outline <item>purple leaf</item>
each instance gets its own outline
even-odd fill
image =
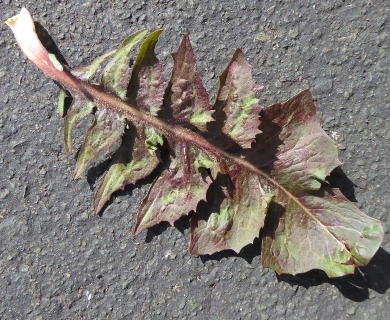
[[[260,128],[263,132],[259,135],[255,145],[247,153],[247,159],[258,167],[275,177],[279,183],[286,186],[291,190],[309,189],[314,190],[321,188],[321,184],[334,168],[338,167],[341,163],[338,158],[338,150],[337,145],[325,132],[321,127],[314,103],[309,90],[305,90],[287,101],[269,106],[265,110]]]
[[[169,143],[170,157],[165,169],[152,185],[138,212],[135,233],[164,221],[172,223],[192,211],[190,253],[209,254],[222,250],[231,249],[238,252],[257,237],[262,227],[262,264],[280,273],[299,273],[314,269],[322,269],[331,277],[353,273],[356,267],[367,264],[380,246],[384,233],[380,222],[364,214],[337,190],[329,187],[326,178],[333,169],[340,165],[336,144],[328,137],[321,127],[310,92],[306,90],[285,102],[266,107],[259,120],[260,109],[250,67],[240,50],[236,51],[230,63],[220,78],[220,87],[214,110],[210,108],[209,97],[195,68],[195,58],[187,34],[174,56],[174,65],[170,82],[163,98],[163,75],[161,65],[153,52],[161,30],[153,33],[143,42],[131,75],[129,51],[147,34],[144,30],[134,34],[125,40],[107,65],[100,85],[88,83],[86,79],[100,68],[100,60],[91,67],[72,72],[44,48],[36,35],[33,21],[27,10],[23,9],[19,15],[7,20],[23,52],[45,75],[61,84],[74,100],[65,119],[65,138],[67,150],[71,151],[71,131],[75,124],[89,113],[95,111],[95,120],[87,134],[77,162],[75,176],[78,177],[101,152],[109,153],[122,143],[115,155],[113,164],[105,175],[95,197],[95,212],[100,210],[114,191],[145,177],[153,171],[159,162],[159,148],[165,139]]]
[[[144,38],[148,31],[146,28],[142,30],[138,31],[128,37],[122,42],[120,46],[113,55],[112,59],[108,63],[103,73],[101,84],[108,90],[116,95],[121,99],[126,99],[128,85],[131,75],[130,59],[131,61],[130,53],[136,44],[137,44]]]
[[[94,197],[94,210],[97,214],[102,209],[104,205],[110,198],[113,193],[118,190],[123,190],[126,185],[135,183],[151,174],[160,161],[155,152],[148,152],[148,148],[145,142],[147,139],[144,128],[142,126],[139,128],[130,128],[125,135],[124,143],[123,143],[114,156],[114,160],[109,169],[104,175],[101,183]],[[128,141],[133,142],[133,147],[127,143]]]

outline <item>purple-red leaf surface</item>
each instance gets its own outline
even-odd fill
[[[329,137],[321,127],[314,103],[309,90],[306,90],[285,102],[272,105],[266,108],[263,113],[260,128],[262,132],[257,138],[256,144],[246,154],[246,158],[264,171],[277,178],[278,182],[292,190],[310,189],[315,190],[320,188],[321,184],[334,168],[341,165],[338,156],[337,144]]]
[[[34,24],[27,10],[23,8],[20,14],[7,20],[23,52],[45,75],[63,86],[59,101],[59,112],[64,115],[65,91],[74,98],[66,114],[64,131],[66,150],[72,153],[72,128],[90,113],[95,118],[87,133],[76,164],[75,177],[79,177],[101,153],[110,155],[115,151],[111,165],[102,178],[94,198],[94,210],[99,212],[115,191],[144,178],[152,173],[163,158],[167,160],[162,164],[163,172],[155,179],[139,209],[134,232],[138,233],[163,221],[171,223],[190,213],[191,228],[190,252],[194,254],[209,254],[228,249],[238,252],[257,237],[262,236],[262,264],[280,273],[299,273],[321,268],[330,278],[353,273],[356,267],[367,264],[379,248],[383,238],[383,230],[380,222],[364,214],[337,189],[331,187],[325,178],[339,165],[337,145],[322,129],[310,92],[306,90],[285,102],[261,109],[256,96],[258,88],[252,79],[251,68],[241,50],[237,49],[220,79],[220,86],[214,106],[209,103],[209,96],[195,67],[196,60],[188,35],[184,36],[178,50],[173,54],[174,64],[170,81],[165,89],[163,69],[154,51],[161,29],[150,34],[141,45],[137,56],[131,54],[135,47],[147,34],[147,30],[142,30],[125,39],[120,48],[97,59],[89,66],[70,69],[62,64],[42,46],[35,32]],[[103,69],[99,85],[87,82]],[[160,149],[163,144],[169,148],[169,157],[160,157]],[[107,58],[111,58],[104,69],[100,66]],[[136,62],[131,66],[132,56]]]
[[[198,203],[206,198],[206,193],[212,180],[207,176],[206,171],[199,170],[195,164],[200,161],[205,157],[199,149],[184,142],[175,142],[171,152],[169,168],[161,174],[161,176],[154,181],[147,195],[142,203],[137,216],[137,220],[134,233],[138,233],[144,229],[157,224],[163,221],[167,221],[172,224],[181,217],[191,211],[196,209]]]
[[[201,214],[194,216],[191,220],[191,232],[190,253],[199,254],[210,254],[227,249],[231,249],[238,253],[243,247],[253,242],[259,235],[260,230],[263,226],[268,206],[274,196],[266,181],[262,181],[258,176],[252,174],[246,170],[242,170],[239,165],[232,163],[223,167],[214,184],[210,190],[212,193],[210,206],[212,213],[206,220],[202,218]]]
[[[207,123],[215,120],[212,117],[213,112],[211,109],[212,107],[209,101],[209,95],[204,87],[201,79],[199,75],[196,71],[196,60],[189,38],[188,34],[185,34],[177,52],[173,53],[174,65],[170,81],[167,90],[168,96],[164,104],[166,108],[171,108],[172,118],[178,123],[184,126],[188,125],[192,125],[203,131],[206,129]]]

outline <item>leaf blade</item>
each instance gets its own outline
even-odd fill
[[[145,144],[146,136],[143,128],[130,128],[126,134],[125,138],[128,140],[135,140],[133,151],[127,143],[123,143],[116,153],[113,162],[108,170],[104,175],[101,183],[94,196],[94,209],[95,213],[100,212],[106,202],[110,199],[112,194],[118,190],[123,190],[126,185],[133,184],[151,174],[160,162],[159,158],[156,154],[156,151],[149,153]]]
[[[270,205],[272,214],[266,216],[271,219],[271,223],[267,223],[265,247],[266,255],[265,259],[272,258],[273,267],[279,272],[296,272],[317,266],[325,270],[332,277],[353,272],[355,267],[366,263],[374,254],[383,238],[383,229],[378,221],[363,214],[334,189],[331,190],[312,183],[314,179],[323,182],[326,172],[336,164],[335,154],[331,154],[332,163],[320,170],[320,174],[312,171],[316,166],[310,163],[303,182],[289,184],[285,178],[286,174],[292,176],[292,172],[288,172],[288,166],[282,167],[293,156],[289,152],[292,148],[283,149],[282,145],[290,141],[291,132],[285,136],[283,130],[276,129],[274,131],[281,144],[275,143],[273,139],[271,146],[275,149],[266,156],[276,156],[276,165],[267,166],[264,162],[260,166],[247,154],[233,154],[228,148],[219,148],[204,137],[182,126],[174,125],[149,114],[113,95],[105,92],[102,88],[82,81],[71,74],[66,66],[61,65],[53,55],[48,53],[43,47],[35,33],[34,24],[26,9],[22,9],[21,14],[8,20],[7,23],[12,29],[22,50],[33,63],[46,73],[48,77],[59,82],[72,94],[79,94],[86,102],[96,102],[103,105],[102,109],[130,121],[140,121],[142,125],[150,126],[159,131],[171,140],[178,141],[170,145],[189,151],[205,152],[217,161],[221,159],[227,162],[231,161],[242,170],[257,176],[271,185],[275,195]],[[309,266],[296,265],[295,261],[300,261],[300,257],[294,260],[295,256],[302,255],[302,235],[309,230],[321,232],[321,238],[327,237],[327,241],[317,241],[316,252],[322,259],[312,259]],[[186,166],[180,168],[191,173],[196,167],[195,163],[207,164],[210,160],[195,159],[192,156],[190,162],[187,156]],[[316,147],[313,151],[321,156],[326,150]],[[303,222],[302,228],[290,228],[299,221]],[[292,129],[299,133],[300,126],[295,123]],[[323,243],[333,244],[332,253]],[[206,188],[202,188],[199,198],[203,199]],[[199,178],[199,174],[185,175],[191,179],[194,176]],[[287,243],[293,243],[293,247],[285,248]],[[261,145],[252,152],[263,149]],[[294,237],[287,229],[295,231]],[[277,164],[278,159],[286,162]],[[340,214],[335,208],[347,214]],[[299,135],[293,139],[300,141]],[[270,123],[277,124],[273,118]],[[306,113],[305,103],[302,109]],[[301,219],[289,219],[297,216]],[[315,228],[308,228],[314,223]],[[339,265],[334,268],[334,261]],[[328,267],[331,259],[332,266]],[[195,200],[190,207],[194,207]],[[278,109],[274,107],[270,111]],[[327,257],[332,258],[325,261]]]
[[[168,87],[166,91],[168,99],[165,102],[165,108],[171,109],[172,113],[171,117],[175,120],[183,125],[191,126],[192,125],[204,132],[208,123],[215,120],[211,117],[214,112],[209,101],[209,96],[205,88],[199,75],[196,71],[196,60],[188,34],[185,34],[177,51],[171,54],[174,60],[174,65]]]
[[[85,118],[92,113],[93,109],[95,105],[92,101],[86,101],[75,96],[67,113],[64,119],[64,138],[65,148],[69,155],[73,153],[72,133],[74,128],[81,120]]]
[[[190,253],[204,255],[230,249],[238,253],[245,246],[253,242],[259,235],[260,230],[263,226],[268,206],[272,199],[273,195],[268,186],[255,175],[251,175],[247,172],[238,168],[234,164],[229,167],[230,176],[226,171],[224,175],[219,175],[214,183],[214,190],[210,189],[213,194],[212,212],[210,216],[205,219],[201,218],[201,214],[196,215],[191,218],[191,226]],[[223,198],[219,200],[214,197],[218,192],[216,189],[221,188],[220,193]]]
[[[260,87],[256,87],[251,75],[252,69],[240,49],[237,49],[228,65],[220,77],[220,85],[216,101],[214,108],[219,121],[223,123],[222,132],[231,138],[243,148],[250,148],[251,144],[255,141],[256,136],[260,133],[259,127],[260,123],[259,115],[262,108],[258,103],[259,100],[255,96]]]
[[[95,118],[91,126],[88,130],[79,154],[74,172],[74,179],[78,179],[100,152],[104,151],[108,154],[112,153],[120,145],[118,145],[124,132],[126,123],[123,117],[118,116],[118,114],[103,108],[95,113]]]
[[[74,68],[71,70],[72,74],[81,79],[81,80],[88,81],[98,72],[100,68],[102,63],[116,52],[116,50],[112,50],[95,59],[93,62],[86,66]]]
[[[143,201],[138,211],[136,224],[134,228],[134,233],[137,234],[146,228],[164,221],[168,221],[171,225],[181,217],[191,211],[196,209],[199,201],[205,200],[207,190],[211,182],[208,178],[197,171],[194,164],[199,156],[200,151],[183,143],[174,143],[174,154],[171,154],[171,162],[168,170],[164,171],[161,176],[154,181],[147,195]]]
[[[127,91],[127,87],[131,76],[131,68],[129,67],[130,59],[129,55],[135,45],[139,43],[144,37],[148,32],[147,28],[134,33],[126,38],[121,44],[119,48],[114,52],[112,59],[108,63],[103,73],[101,82],[104,87],[118,96],[122,100],[126,98]]]
[[[114,160],[108,171],[104,175],[101,183],[94,197],[94,211],[97,213],[101,210],[106,202],[111,198],[112,194],[118,190],[123,190],[126,185],[133,184],[149,175],[156,168],[160,161],[158,146],[162,146],[164,142],[161,134],[152,128],[137,124],[128,129],[121,146],[114,156]],[[142,43],[133,68],[131,78],[128,87],[134,90],[128,90],[127,100],[136,104],[138,108],[149,112],[154,115],[159,111],[163,100],[164,90],[164,76],[162,65],[156,56],[154,50],[162,30],[157,30],[149,35]],[[134,143],[129,145],[128,141],[134,141]]]
[[[291,190],[315,190],[320,188],[322,183],[332,170],[341,165],[338,156],[338,146],[325,132],[321,126],[312,97],[309,90],[304,90],[283,103],[279,103],[266,107],[263,114],[260,128],[263,132],[258,136],[255,146],[245,155],[248,160],[262,170],[275,177],[279,183],[286,186]]]
[[[354,272],[356,266],[364,265],[370,260],[379,247],[383,239],[383,229],[380,222],[364,214],[350,202],[337,189],[325,189],[299,196],[298,200],[302,207],[287,208],[283,214],[279,213],[280,218],[270,222],[265,228],[265,235],[263,239],[262,263],[264,267],[269,267],[280,273],[288,273],[295,274],[305,272],[312,269],[320,269],[325,271],[329,277],[336,277]],[[305,228],[307,233],[305,239],[298,233],[305,224],[310,224],[310,228]],[[278,195],[275,201],[286,206],[286,201],[282,195]],[[309,259],[302,259],[303,254]]]
[[[131,79],[129,83],[129,88],[134,88],[128,92],[128,100],[136,105],[143,110],[148,112],[153,115],[156,115],[160,111],[164,95],[164,87],[165,85],[163,67],[162,65],[156,56],[154,51],[162,30],[158,30],[151,33],[142,44],[136,59],[133,70]]]

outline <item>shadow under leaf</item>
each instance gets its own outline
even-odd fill
[[[241,249],[242,250],[238,253],[232,250],[227,250],[215,253],[211,255],[201,255],[200,258],[202,262],[202,263],[206,263],[208,261],[213,261],[211,260],[219,261],[223,259],[224,258],[236,257],[241,258],[248,262],[250,264],[252,264],[254,258],[260,256],[261,254],[261,238],[254,238],[256,239],[252,242],[254,243],[249,244]]]
[[[355,190],[356,184],[353,183],[347,176],[344,172],[341,167],[336,167],[331,173],[326,179],[332,188],[336,188],[340,189],[340,190],[346,198],[353,202],[357,202],[356,198],[355,197]]]
[[[369,288],[380,294],[385,294],[390,287],[390,253],[381,248],[380,248],[367,266],[358,268],[355,274],[343,276],[338,278],[328,278],[324,272],[319,270],[313,270],[306,273],[295,275],[278,275],[277,277],[279,281],[283,281],[293,285],[302,286],[306,288],[323,284],[328,283],[336,287],[346,298],[356,302],[360,302],[369,298]]]

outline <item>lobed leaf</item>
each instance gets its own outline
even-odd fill
[[[97,108],[95,115],[95,119],[88,131],[78,157],[74,174],[74,178],[78,179],[88,166],[96,157],[102,151],[106,151],[108,155],[120,145],[120,141],[125,129],[126,122],[124,117],[115,112],[107,110],[100,104],[94,104]],[[113,53],[109,52],[96,60],[88,67],[80,69],[75,73],[80,75],[82,80],[94,74],[106,57],[113,55],[111,59],[104,70],[101,83],[103,88],[115,94],[121,99],[125,99],[127,94],[127,88],[130,78],[132,69],[130,66],[130,53],[136,44],[140,42],[148,32],[144,29],[133,34],[125,39],[117,50]]]
[[[322,269],[331,277],[352,273],[356,267],[367,264],[379,247],[383,239],[383,230],[380,222],[365,215],[336,189],[327,186],[326,177],[339,163],[336,144],[322,130],[310,92],[306,90],[284,103],[278,103],[264,109],[259,120],[260,109],[250,67],[240,50],[236,51],[228,66],[220,78],[220,87],[214,109],[210,105],[208,95],[195,68],[195,57],[187,34],[174,55],[174,65],[171,78],[163,98],[164,81],[162,67],[154,53],[160,30],[153,33],[142,44],[133,69],[130,65],[130,51],[146,34],[146,30],[135,33],[124,41],[104,70],[100,86],[86,82],[99,68],[103,58],[93,63],[91,67],[72,72],[44,48],[37,37],[32,19],[25,8],[21,13],[7,21],[26,56],[50,78],[60,83],[74,99],[65,119],[65,139],[67,151],[71,151],[71,132],[75,124],[91,112],[95,112],[95,120],[87,134],[76,165],[76,178],[103,151],[107,152],[122,143],[114,156],[113,164],[103,178],[94,200],[95,211],[100,211],[113,192],[150,174],[159,162],[158,148],[166,139],[170,148],[170,162],[163,173],[154,181],[138,212],[135,234],[164,220],[172,223],[192,210],[190,253],[211,254],[220,250],[231,249],[238,252],[257,237],[263,227],[262,264],[280,273],[300,273],[313,269]],[[59,111],[65,95],[61,93]]]
[[[65,116],[64,133],[64,140],[66,149],[69,154],[73,153],[72,146],[72,133],[74,128],[81,120],[85,118],[90,114],[91,114],[96,105],[93,101],[89,101],[81,97],[75,93],[73,94],[74,98],[70,107],[66,114],[64,108],[65,103],[65,99],[67,95],[65,91],[61,89],[59,96],[59,104],[58,108],[61,116]],[[96,59],[90,64],[86,66],[72,69],[72,74],[80,79],[85,81],[89,81],[99,70],[101,68],[101,64],[110,56],[115,53],[115,50],[102,55]]]
[[[227,249],[231,249],[238,252],[247,244],[252,243],[263,226],[269,204],[274,193],[283,192],[285,185],[290,191],[305,189],[319,189],[326,176],[336,167],[340,164],[337,155],[337,146],[326,134],[320,126],[310,91],[306,90],[282,104],[276,104],[265,109],[261,124],[262,132],[251,150],[247,152],[247,159],[258,167],[263,168],[268,168],[269,177],[257,176],[236,165],[224,165],[222,172],[226,181],[218,179],[214,182],[217,189],[231,189],[230,192],[223,192],[222,199],[212,199],[217,202],[217,210],[212,212],[207,221],[200,219],[201,213],[192,219],[190,252],[201,254],[208,254]],[[318,159],[326,159],[326,163],[321,163]]]

